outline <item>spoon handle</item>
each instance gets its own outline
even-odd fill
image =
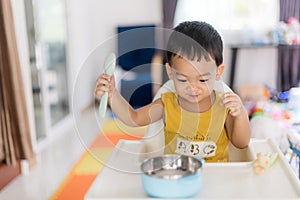
[[[105,73],[109,75],[110,76],[114,73],[116,62],[116,57],[114,53],[110,53],[106,58],[104,63],[104,67]],[[99,107],[99,113],[100,117],[105,117],[106,110],[107,108],[108,94],[106,91],[101,98],[100,104]]]

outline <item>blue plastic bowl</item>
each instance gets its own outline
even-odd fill
[[[179,155],[175,155],[165,155],[144,160],[141,166],[142,174],[142,179],[143,187],[145,191],[149,196],[163,198],[185,198],[192,197],[198,193],[201,187],[202,181],[202,170],[203,162],[195,158],[189,156]]]

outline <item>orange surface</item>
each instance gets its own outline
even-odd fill
[[[134,136],[127,133],[122,132],[117,126],[114,120],[109,120],[104,125],[104,134],[98,134],[89,149],[87,149],[79,159],[72,169],[60,185],[56,192],[51,196],[50,200],[80,200],[84,199],[84,196],[93,182],[96,177],[101,170],[105,162],[110,155],[114,147],[120,139],[133,140],[141,139],[145,132],[146,128],[137,128],[134,133]]]
[[[118,143],[119,139],[132,140],[137,140],[141,139],[143,135],[136,135],[134,136],[128,135],[121,133],[113,133],[111,134],[106,135],[102,134],[99,134],[92,144],[91,147],[91,148],[98,147],[113,147]]]
[[[94,180],[96,178],[97,174],[91,175],[81,175],[69,174],[71,175],[67,178],[66,182],[61,189],[62,190],[57,191],[56,194],[50,199],[63,200],[80,200],[84,199],[84,196],[87,191]]]

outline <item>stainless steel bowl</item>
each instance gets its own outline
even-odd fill
[[[143,162],[141,166],[142,174],[142,180],[144,188],[148,195],[156,197],[171,198],[182,198],[194,196],[199,190],[201,186],[202,174],[202,168],[203,162],[195,158],[189,156],[179,155],[175,155],[165,155],[157,157],[147,159]]]

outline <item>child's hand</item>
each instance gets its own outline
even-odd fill
[[[222,102],[225,108],[228,108],[230,110],[229,113],[231,116],[236,117],[240,115],[243,109],[243,104],[239,96],[236,94],[232,92],[228,92],[223,95],[223,97]]]
[[[103,96],[104,92],[108,92],[109,95],[107,96],[110,98],[112,94],[113,90],[114,92],[115,86],[114,75],[110,76],[106,74],[101,74],[103,75],[100,75],[96,82],[95,93],[96,97],[100,99]]]

